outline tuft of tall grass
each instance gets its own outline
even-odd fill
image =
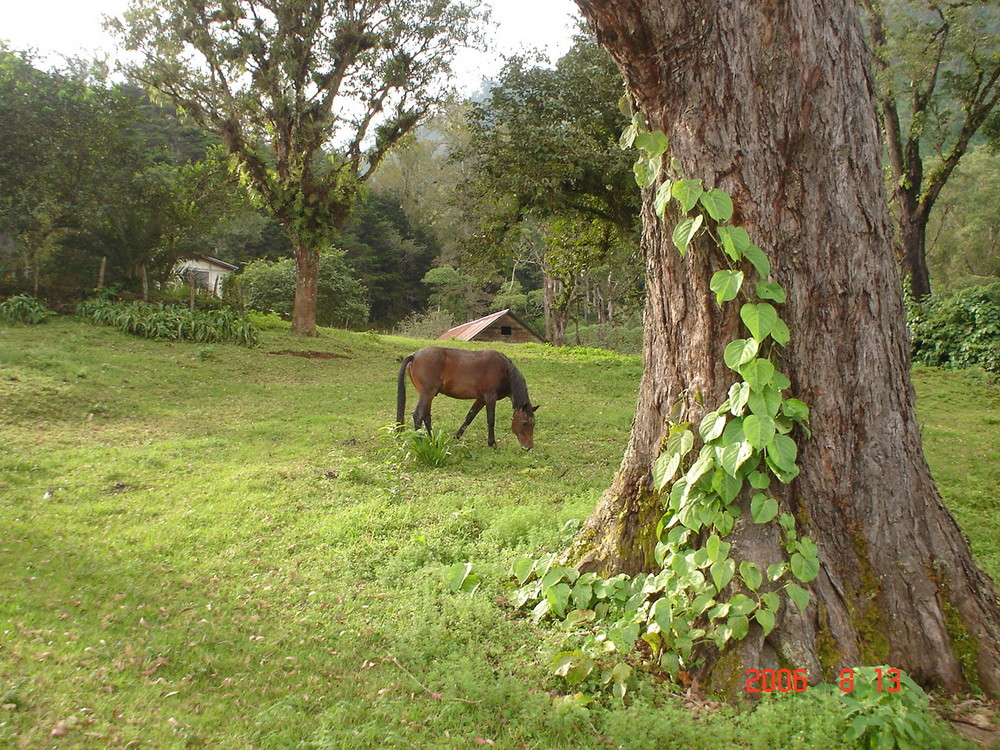
[[[440,428],[431,432],[424,429],[418,430],[406,430],[398,434],[397,438],[403,452],[407,459],[431,467],[441,467],[446,465],[458,456],[457,442]]]
[[[10,325],[31,325],[43,323],[49,317],[55,314],[34,297],[22,294],[14,296],[0,302],[0,323]]]

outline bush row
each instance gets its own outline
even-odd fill
[[[1000,373],[1000,282],[986,286],[971,287],[946,298],[931,297],[924,301],[916,302],[911,297],[907,299],[908,324],[912,339],[913,362],[950,369],[980,367],[992,373]]]
[[[114,327],[126,333],[146,338],[170,340],[184,340],[205,343],[232,343],[245,346],[257,346],[259,342],[258,331],[245,317],[231,310],[193,311],[183,307],[138,302],[120,303],[104,299],[94,299],[80,303],[77,307],[77,315],[98,324]]]

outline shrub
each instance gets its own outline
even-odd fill
[[[152,292],[149,296],[152,301],[162,303],[166,305],[179,305],[190,306],[191,298],[191,286],[185,282],[178,284],[170,284],[159,290]],[[236,307],[215,296],[201,287],[196,287],[194,296],[196,309],[222,309]]]
[[[1000,373],[1000,282],[985,286],[967,288],[948,298],[932,297],[923,302],[916,302],[907,296],[908,322],[912,338],[912,352],[914,362],[951,369],[981,367],[993,373]]]
[[[11,325],[25,325],[40,324],[55,313],[49,310],[36,299],[30,296],[22,294],[8,298],[0,303],[0,323]]]
[[[754,710],[739,717],[741,734],[750,740],[750,744],[755,750],[769,748],[782,748],[786,750],[837,750],[848,746],[843,737],[847,726],[846,709],[836,691],[813,689],[798,693],[773,693],[764,695]]]
[[[290,323],[284,320],[276,313],[266,313],[251,311],[246,314],[247,318],[252,325],[259,330],[267,331],[280,330],[288,330],[290,327]]]
[[[425,429],[406,429],[396,425],[387,425],[380,431],[389,441],[388,450],[393,451],[408,461],[434,467],[440,467],[463,455],[467,455],[467,451],[453,438],[440,429],[429,432]]]
[[[338,251],[328,251],[320,254],[316,321],[318,325],[350,327],[362,325],[367,322],[370,313],[366,288],[353,277],[342,253]],[[248,264],[240,276],[239,283],[246,308],[266,313],[275,313],[290,319],[294,303],[296,280],[296,267],[294,259],[289,258],[274,262],[259,260]]]
[[[234,283],[238,283],[242,288],[243,298],[248,309],[260,312],[277,314],[287,319],[291,317],[296,276],[295,264],[290,258],[277,262],[258,260],[247,264]]]
[[[395,331],[396,334],[404,337],[420,339],[436,339],[455,325],[455,320],[451,313],[440,309],[411,315],[399,323]]]
[[[230,310],[192,311],[183,307],[138,302],[116,303],[106,299],[93,299],[80,303],[77,307],[77,315],[98,324],[114,327],[126,333],[146,338],[172,340],[184,340],[202,343],[233,343],[246,346],[256,346],[259,342],[258,331],[246,318]]]

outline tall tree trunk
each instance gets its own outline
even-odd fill
[[[563,346],[565,342],[565,335],[566,321],[557,303],[558,298],[561,292],[562,283],[543,269],[543,275],[544,295],[543,299],[546,335],[547,340],[555,346]]]
[[[552,300],[553,296],[550,277],[543,272],[543,306],[544,334],[547,341],[553,342],[552,309]]]
[[[897,193],[898,219],[901,270],[904,278],[908,280],[910,291],[914,299],[922,300],[931,294],[931,290],[926,253],[926,237],[928,218],[927,214],[908,200]]]
[[[97,283],[97,289],[103,289],[104,285],[106,270],[107,258],[106,256],[102,256],[99,268],[99,271]]]
[[[731,687],[743,669],[795,664],[816,679],[833,677],[842,667],[887,662],[907,670],[922,682],[957,690],[973,685],[1000,691],[1000,608],[990,582],[972,560],[966,540],[942,504],[924,460],[909,374],[908,342],[879,161],[880,147],[857,7],[849,0],[810,1],[708,0],[664,3],[659,0],[576,0],[618,65],[651,128],[665,131],[685,176],[728,191],[738,207],[734,218],[772,258],[772,276],[789,294],[780,312],[793,334],[779,367],[792,379],[791,394],[811,404],[812,439],[799,439],[800,476],[775,496],[818,546],[821,569],[805,614],[783,606],[777,627],[765,638],[757,625],[723,661],[708,653],[698,676],[711,688]],[[671,243],[672,221],[658,221],[647,190],[643,202],[643,245],[647,271],[643,378],[630,438],[619,472],[570,550],[581,568],[609,572],[650,570],[661,503],[651,488],[651,469],[669,421],[681,414],[697,424],[705,410],[722,402],[732,379],[721,358],[725,343],[742,335],[738,316],[720,310],[708,286],[715,265],[708,246],[697,246],[682,259]],[[785,558],[774,524],[739,523],[729,536],[733,557],[767,565]]]
[[[292,332],[302,336],[316,336],[316,314],[318,290],[318,273],[319,261],[318,252],[299,242],[294,244],[297,273],[293,311]]]

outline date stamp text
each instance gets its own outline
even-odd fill
[[[809,687],[807,670],[774,669],[747,669],[746,693],[805,692]],[[898,692],[901,687],[900,670],[893,668],[875,668],[875,685],[878,692]],[[852,692],[855,688],[855,674],[853,669],[842,669],[837,684],[840,690],[845,693]]]

